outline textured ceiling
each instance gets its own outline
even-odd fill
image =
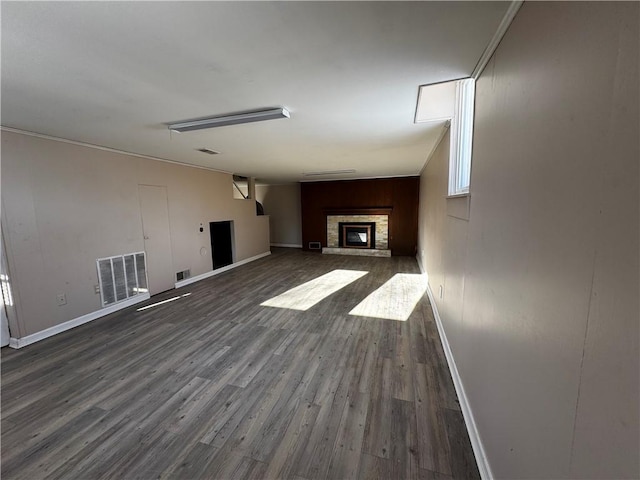
[[[339,178],[355,178],[418,174],[440,131],[441,123],[413,123],[419,85],[469,76],[510,4],[505,2],[2,2],[2,89],[1,120],[3,126],[255,177],[267,182],[300,181],[306,171],[355,169],[356,173]],[[168,132],[165,123],[193,118],[279,105],[290,109],[291,118],[177,134]],[[213,156],[196,151],[204,146],[222,154]]]

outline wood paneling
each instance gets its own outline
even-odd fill
[[[398,177],[398,178],[301,183],[303,249],[308,249],[309,242],[319,241],[323,246],[327,246],[326,214],[358,214],[382,211],[390,215],[389,247],[394,255],[416,255],[417,241],[419,184],[419,177]]]

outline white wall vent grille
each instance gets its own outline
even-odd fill
[[[97,268],[100,287],[102,307],[126,300],[136,295],[148,292],[148,285],[146,271],[145,252],[134,253],[103,258],[97,260]]]

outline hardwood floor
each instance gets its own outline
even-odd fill
[[[378,258],[325,255],[275,248],[273,255],[200,282],[154,297],[143,305],[176,297],[180,298],[139,312],[141,304],[19,350],[2,349],[2,479],[75,478],[156,478],[425,479],[480,478],[426,295],[420,300],[407,321],[349,315],[350,311],[397,273],[419,273],[413,257]],[[259,304],[336,269],[369,272],[306,310],[263,306]]]

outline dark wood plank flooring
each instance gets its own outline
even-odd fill
[[[418,273],[413,257],[375,258],[322,255],[287,249],[274,249],[274,255],[208,279],[152,298],[147,304],[189,293],[174,301],[139,312],[137,305],[20,350],[2,349],[1,432],[1,474],[3,479],[111,478],[332,479],[425,479],[480,478],[426,294],[406,322],[348,315],[353,307],[397,273]],[[365,270],[369,273],[305,311],[259,306],[262,302],[335,269]]]

